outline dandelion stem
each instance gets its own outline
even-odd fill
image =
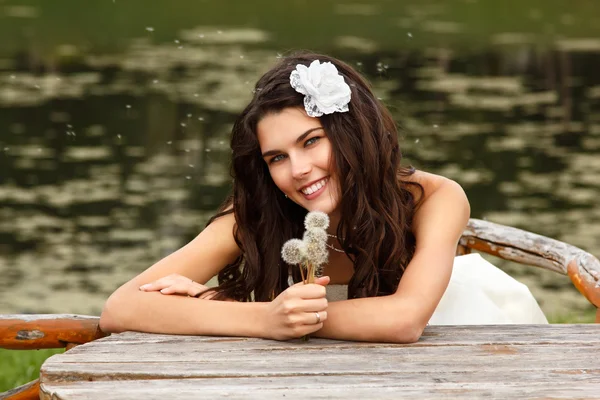
[[[304,274],[304,268],[302,263],[298,265],[300,270],[303,283],[306,284],[306,280]]]

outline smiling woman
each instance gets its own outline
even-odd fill
[[[107,302],[100,321],[103,330],[113,332],[129,330],[169,333],[266,337],[281,340],[312,334],[337,339],[399,342],[417,341],[427,323],[538,323],[547,321],[527,289],[482,259],[473,256],[455,257],[457,243],[469,219],[470,207],[462,188],[451,180],[403,166],[396,125],[387,109],[380,103],[362,76],[342,61],[324,55],[302,52],[282,59],[257,82],[253,98],[234,123],[231,141],[234,182],[232,196],[226,200],[221,210],[192,242],[160,261],[118,289]],[[306,212],[319,210],[329,215],[330,223],[327,229],[329,256],[321,277],[311,284],[302,284],[299,269],[290,270],[281,257],[281,246],[290,239],[301,237]],[[213,275],[218,275],[219,285],[213,289],[203,286]],[[481,283],[493,278],[494,287]],[[337,301],[333,301],[333,288],[337,288]]]
[[[308,211],[320,210],[328,214],[335,219],[338,213],[336,209],[340,196],[338,178],[332,171],[331,158],[331,145],[318,119],[309,117],[302,108],[288,108],[276,113],[267,114],[257,125],[257,135],[263,157],[268,166],[271,177],[274,183],[288,198]]]

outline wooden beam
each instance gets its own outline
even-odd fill
[[[459,242],[460,247],[473,249],[515,262],[534,266],[554,271],[569,276],[575,287],[596,307],[600,307],[600,261],[594,256],[575,246],[540,235],[519,229],[476,219],[470,219],[468,224]]]
[[[40,399],[40,386],[39,379],[37,379],[28,383],[2,393],[0,393],[0,399],[5,400],[36,400]]]
[[[108,335],[99,329],[99,317],[58,314],[56,315],[0,315],[0,348],[25,350],[32,349],[63,348],[70,344],[83,344]]]

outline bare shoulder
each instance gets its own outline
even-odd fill
[[[216,245],[216,250],[220,252],[226,261],[233,261],[240,253],[240,249],[235,241],[234,234],[236,223],[235,217],[233,212],[230,212],[217,218],[202,231],[189,245],[202,248],[211,245]]]
[[[403,176],[403,181],[417,183],[423,188],[424,201],[425,200],[442,186],[462,192],[461,186],[456,182],[443,176],[419,170],[415,170],[414,174],[404,177]],[[407,188],[416,198],[420,198],[421,194],[420,190],[412,185],[407,185]]]

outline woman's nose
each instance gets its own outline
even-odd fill
[[[303,157],[297,157],[292,160],[292,174],[293,178],[298,179],[302,178],[311,172],[312,166],[309,160]]]

